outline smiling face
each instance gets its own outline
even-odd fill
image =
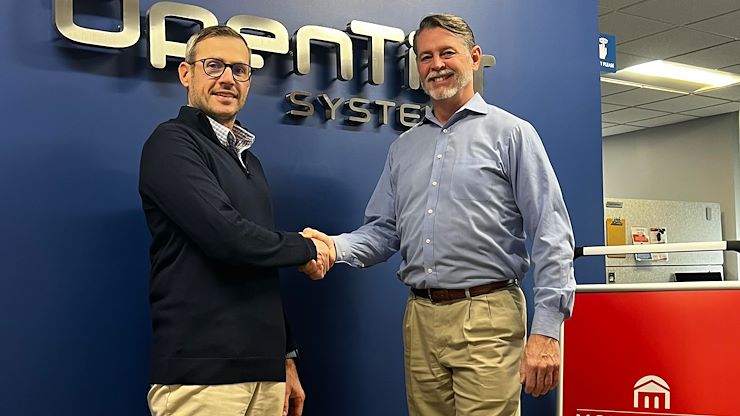
[[[239,82],[234,79],[231,68],[226,68],[221,76],[217,78],[210,78],[204,71],[202,58],[216,58],[228,64],[240,63],[249,64],[250,60],[250,52],[244,42],[237,38],[222,36],[208,37],[195,46],[195,56],[192,64],[183,61],[178,68],[181,83],[188,89],[188,105],[203,111],[211,117],[228,128],[232,128],[237,114],[245,103],[251,83],[251,79],[245,82]]]
[[[423,90],[431,97],[433,102],[452,100],[461,104],[465,103],[473,96],[474,92],[472,81],[474,71],[478,69],[480,62],[481,51],[479,46],[475,46],[469,51],[464,42],[460,37],[441,27],[435,27],[420,31],[415,35],[414,44],[417,54],[417,61],[420,78]]]

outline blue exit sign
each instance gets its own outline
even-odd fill
[[[601,72],[607,72],[612,73],[616,72],[616,43],[615,36],[606,34],[599,34],[599,54],[600,68]]]

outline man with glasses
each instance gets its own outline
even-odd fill
[[[329,266],[328,247],[321,241],[305,238],[299,233],[274,231],[270,191],[260,162],[250,149],[256,137],[236,122],[236,115],[244,105],[251,84],[250,49],[240,34],[224,25],[204,29],[192,36],[186,45],[186,58],[178,67],[180,81],[187,90],[188,105],[182,107],[177,117],[159,125],[146,142],[142,151],[139,190],[148,225],[152,235],[150,297],[153,334],[152,338],[149,404],[152,415],[253,415],[302,414],[304,396],[294,363],[296,348],[288,331],[279,290],[278,267],[299,266],[313,278],[321,278]]]
[[[559,327],[572,311],[575,283],[572,264],[574,241],[570,221],[556,177],[537,132],[529,123],[489,104],[473,90],[473,73],[480,68],[482,52],[468,24],[460,17],[442,14],[424,17],[413,40],[420,80],[432,103],[432,111],[391,145],[386,164],[365,212],[366,223],[356,231],[331,238],[314,230],[304,229],[305,235],[319,237],[336,249],[336,260],[357,267],[371,266],[400,251],[403,259],[397,276],[411,288],[404,318],[404,357],[408,406],[410,416],[499,415],[511,416],[517,414],[521,388],[536,397],[553,389],[559,381]],[[531,240],[534,263],[534,316],[531,333],[525,347],[526,303],[518,284],[531,264],[524,239]]]

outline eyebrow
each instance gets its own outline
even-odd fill
[[[194,60],[197,61],[198,61],[206,59],[216,59],[228,64],[242,64],[249,65],[251,66],[249,62],[229,62],[226,60],[220,57],[216,56],[207,56],[205,57]]]
[[[450,50],[457,52],[459,50],[452,46],[446,46],[438,50],[441,52],[444,52]],[[427,54],[431,54],[435,51],[431,50],[433,51],[422,51],[418,52],[417,56],[421,56]]]

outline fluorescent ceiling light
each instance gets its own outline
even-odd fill
[[[638,84],[642,87],[686,93],[696,93],[740,83],[740,75],[717,70],[712,70],[699,67],[660,60],[656,60],[626,68],[615,73],[606,75],[602,78],[633,84]]]
[[[734,84],[740,82],[740,77],[731,73],[676,63],[660,60],[656,60],[626,68],[622,71],[626,73],[631,73],[648,76],[672,79],[692,83],[697,83],[704,84],[708,87],[717,88]]]
[[[600,81],[610,83],[621,85],[630,86],[640,88],[646,88],[656,90],[669,92],[681,94],[688,94],[691,92],[687,91],[674,89],[641,83],[637,82],[627,81],[615,78],[606,77],[602,75],[600,78]]]

